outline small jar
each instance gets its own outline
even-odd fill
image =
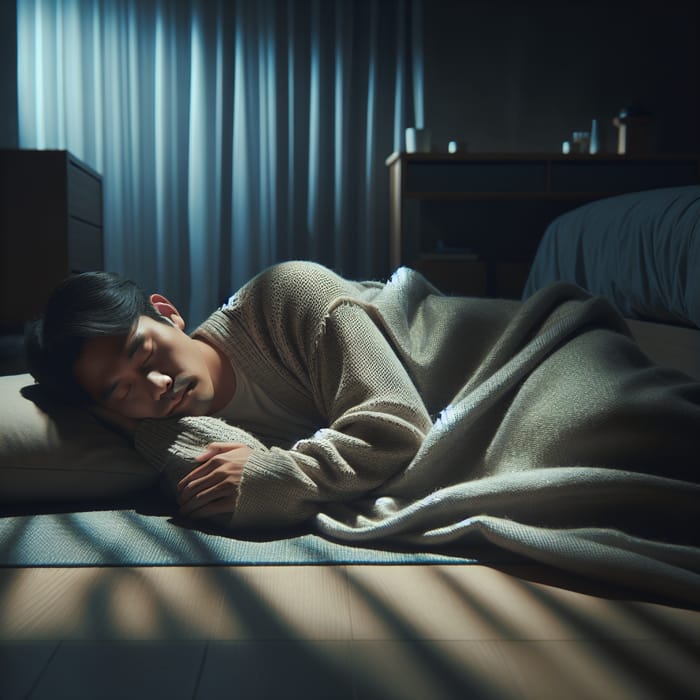
[[[573,132],[573,152],[579,154],[583,153],[585,154],[589,153],[590,141],[590,133],[586,131]]]

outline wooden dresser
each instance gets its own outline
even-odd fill
[[[0,150],[0,326],[4,329],[22,324],[40,313],[51,290],[59,281],[71,273],[103,268],[103,232],[102,177],[67,151]]]

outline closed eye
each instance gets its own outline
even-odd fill
[[[127,356],[130,360],[134,358],[138,355],[145,354],[143,359],[137,358],[138,366],[143,372],[148,372],[155,353],[155,344],[152,339],[147,339],[145,334],[137,332],[127,348]],[[122,401],[128,398],[131,388],[131,384],[123,386],[121,381],[116,381],[105,390],[102,395],[102,400],[106,402],[110,400]]]
[[[125,386],[122,382],[116,382],[104,391],[101,397],[103,402],[107,403],[111,401],[122,401],[128,396],[131,389],[130,385]]]

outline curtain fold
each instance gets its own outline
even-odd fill
[[[313,259],[357,279],[388,275],[388,177],[384,162],[387,154],[402,147],[404,128],[423,121],[422,60],[419,22],[421,0],[18,0],[18,104],[21,148],[66,148],[104,175],[105,267],[127,274],[148,290],[160,290],[171,298],[194,326],[248,278],[273,262],[294,258]]]

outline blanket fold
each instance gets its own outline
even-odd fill
[[[476,539],[565,570],[652,593],[661,591],[687,603],[700,604],[700,487],[698,483],[700,408],[700,385],[684,375],[652,364],[630,337],[624,321],[604,300],[589,297],[568,286],[557,285],[541,292],[511,322],[448,407],[443,410],[409,466],[369,498],[350,504],[326,504],[313,522],[320,533],[345,542],[391,541],[422,549],[450,545],[453,550],[467,552]]]

